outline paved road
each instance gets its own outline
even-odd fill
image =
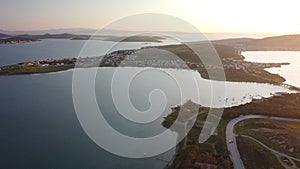
[[[274,153],[287,158],[300,162],[300,159],[296,158],[280,152],[269,147],[264,144],[258,140],[252,137],[246,135],[242,135],[242,136],[250,139],[256,142],[268,150]]]
[[[230,153],[230,157],[233,163],[233,167],[236,169],[243,169],[245,168],[241,159],[240,156],[237,146],[236,140],[236,136],[234,132],[234,126],[241,121],[249,119],[263,118],[266,119],[278,120],[283,121],[300,122],[300,120],[299,119],[285,118],[278,117],[274,117],[259,115],[248,115],[246,116],[241,116],[237,118],[233,119],[227,124],[226,129],[226,137],[227,147]]]

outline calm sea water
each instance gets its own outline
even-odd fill
[[[72,98],[72,71],[65,71],[56,73],[13,76],[0,76],[0,151],[0,168],[33,168],[65,169],[84,168],[89,169],[102,168],[106,169],[127,168],[162,168],[167,164],[159,159],[170,160],[174,153],[174,149],[157,157],[142,159],[131,159],[119,157],[107,152],[95,144],[82,129],[75,113]],[[205,106],[220,107],[228,107],[249,102],[254,98],[268,97],[277,92],[291,92],[281,87],[267,84],[245,83],[225,82],[225,89],[214,93],[210,92],[212,86],[223,86],[224,83],[202,79],[197,72],[185,70],[132,68],[121,68],[118,73],[115,68],[99,68],[95,84],[95,90],[98,104],[107,121],[117,130],[130,136],[141,137],[153,136],[165,130],[161,125],[164,116],[170,113],[171,106],[181,104],[190,99],[200,103]],[[0,45],[1,64],[7,64],[36,59],[44,59],[50,57],[55,57],[77,56],[84,42],[80,41],[46,40],[46,41],[29,44],[15,45]],[[141,75],[134,78],[129,89],[130,100],[137,109],[144,111],[150,108],[149,93],[154,89],[159,89],[164,92],[167,98],[165,107],[159,117],[152,122],[145,125],[131,123],[120,115],[114,104],[111,91],[112,82],[117,89],[122,89],[131,75],[141,71]],[[120,48],[134,48],[134,44],[122,44]],[[95,49],[89,54],[96,55],[102,52],[101,49]],[[164,102],[164,97],[155,97],[157,102]],[[116,73],[117,81],[113,81],[112,75]],[[170,139],[177,139],[175,135]],[[195,96],[200,95],[200,100]],[[125,113],[131,112],[124,109]],[[174,79],[178,79],[178,85]]]
[[[0,99],[1,110],[0,127],[0,168],[63,168],[61,169],[70,168],[88,168],[92,169],[97,168],[161,168],[166,164],[154,158],[143,160],[138,160],[122,158],[111,154],[105,151],[92,142],[82,129],[78,121],[73,107],[71,87],[72,87],[72,72],[66,72],[62,73],[50,74],[0,77],[0,82],[1,86],[0,90],[1,94]],[[166,154],[161,156],[162,159],[167,159],[173,155],[167,155],[174,152],[170,151]],[[100,101],[106,101],[107,104],[111,104],[108,95]],[[105,113],[114,112],[112,107],[109,107]],[[156,121],[157,130],[162,129],[161,125],[158,125],[159,121]],[[103,92],[106,90],[101,90],[98,92]],[[109,117],[114,118],[111,114]]]
[[[298,87],[300,87],[299,73],[300,71],[300,52],[296,51],[246,51],[248,52],[243,52],[242,55],[245,56],[245,60],[248,61],[252,62],[269,63],[291,63],[288,65],[283,65],[282,67],[278,68],[271,68],[265,69],[269,72],[274,74],[278,74],[286,79],[285,83],[288,84]]]
[[[69,40],[61,39],[63,40],[55,39],[47,39],[37,42],[29,43],[14,45],[0,45],[0,66],[18,63],[21,62],[38,60],[54,58],[61,58],[78,57],[82,49],[87,41],[81,40]],[[120,43],[107,41],[93,40],[88,41],[88,44],[83,52],[80,56],[101,56],[105,54],[114,50],[130,49],[134,49],[139,48],[145,46],[156,46],[166,44],[175,44],[174,40],[169,39],[164,43],[150,43],[128,42],[124,42]],[[110,50],[111,46],[113,48]]]

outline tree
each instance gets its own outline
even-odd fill
[[[223,161],[223,165],[225,169],[230,169],[231,167],[231,162],[230,161],[226,159],[226,160]]]

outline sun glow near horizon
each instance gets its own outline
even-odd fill
[[[137,0],[128,0],[128,4],[120,0],[100,0],[102,1],[94,0],[87,1],[73,0],[67,0],[62,3],[57,0],[45,0],[42,2],[35,0],[31,0],[22,2],[17,5],[10,1],[5,1],[0,7],[0,19],[2,22],[0,29],[21,30],[28,30],[78,27],[89,28],[101,28],[116,20],[127,16],[144,13],[158,13],[171,15],[182,19],[192,24],[202,32],[257,33],[300,33],[300,23],[298,20],[300,13],[298,9],[300,5],[300,1],[296,0],[275,1],[265,0],[264,1],[258,0],[245,1],[237,0],[229,0],[225,1],[219,0],[208,0],[204,1],[194,0],[167,0],[163,1],[155,0],[142,2]],[[9,13],[13,8],[15,13]],[[60,4],[59,8],[56,6]]]
[[[181,4],[181,9],[183,17],[188,20],[201,30],[208,32],[241,32],[256,33],[260,32],[269,33],[300,33],[300,22],[297,20],[300,16],[299,5],[300,7],[300,1],[295,0],[277,1],[263,1],[257,0],[247,1],[233,0],[221,1],[213,0],[209,1],[187,0]]]

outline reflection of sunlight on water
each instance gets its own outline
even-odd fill
[[[79,96],[84,99],[79,102],[83,105],[83,109],[80,113],[76,112],[80,119],[84,118],[85,123],[81,123],[86,128],[91,129],[86,133],[93,133],[92,138],[95,143],[109,151],[115,153],[123,153],[120,155],[128,157],[126,153],[135,153],[137,158],[144,157],[144,152],[147,156],[158,155],[155,153],[163,151],[161,147],[166,147],[163,152],[167,151],[175,146],[177,142],[177,136],[181,137],[183,135],[177,135],[171,130],[167,130],[161,126],[161,122],[170,112],[172,105],[181,105],[189,99],[203,106],[215,108],[228,107],[239,105],[249,102],[254,98],[268,97],[277,92],[290,92],[290,90],[280,86],[266,84],[235,82],[225,82],[203,79],[198,72],[190,70],[178,69],[144,68],[130,67],[107,67],[105,68],[97,68],[79,69],[77,70],[81,78],[77,79],[79,84],[77,87],[81,89],[85,86],[84,90],[80,90]],[[161,110],[158,106],[166,106],[159,115],[151,112],[144,117],[148,117],[143,119],[143,114],[138,112],[136,114],[134,109],[128,109],[129,101],[138,103],[132,103],[139,111],[155,110]],[[148,99],[149,94],[155,89],[159,89],[164,93],[166,97],[158,97],[164,95],[157,95],[154,100]],[[82,93],[95,93],[96,99],[92,100],[88,97],[82,97]],[[118,103],[114,100],[126,96],[128,100],[120,99]],[[153,121],[149,123],[145,123],[149,116]],[[97,72],[96,80],[91,72]],[[125,107],[122,112],[118,112],[120,107]],[[95,83],[88,83],[91,79],[95,79]],[[154,146],[160,141],[160,147]],[[91,107],[91,102],[95,105]],[[138,74],[140,71],[145,73]],[[101,112],[97,111],[100,107]],[[103,134],[107,137],[102,138]],[[143,71],[149,69],[152,71]],[[157,103],[155,106],[151,103]],[[118,73],[114,73],[117,69]],[[200,94],[200,98],[196,97]],[[145,107],[137,107],[143,105]],[[150,107],[154,106],[154,110]],[[97,86],[95,89],[93,85]],[[157,137],[158,133],[160,137]]]
[[[89,103],[94,102],[87,98],[80,102],[84,104],[84,111],[80,114],[87,119],[85,124],[91,125],[96,128],[89,133],[94,133],[93,138],[99,143],[107,145],[113,145],[113,150],[122,152],[129,150],[129,154],[133,152],[141,156],[145,153],[150,156],[158,151],[151,146],[158,141],[154,140],[157,134],[164,134],[162,138],[167,139],[161,142],[171,148],[176,145],[177,134],[162,127],[161,123],[164,117],[171,112],[171,105],[181,105],[189,99],[203,106],[215,108],[229,107],[247,103],[255,98],[270,97],[277,92],[291,92],[288,88],[267,84],[236,82],[225,82],[203,79],[198,72],[190,70],[178,69],[144,68],[130,67],[107,67],[105,68],[98,68],[78,69],[81,78],[78,82],[83,84],[78,86],[87,86],[86,89],[94,88],[84,83],[93,77],[89,77],[93,71],[97,70],[97,76],[95,82],[96,88],[89,93],[95,92],[98,105],[91,107]],[[127,140],[143,138],[142,144],[148,145],[133,150],[129,148],[137,146],[132,142]],[[157,89],[161,90],[165,96],[160,94],[152,100],[148,97],[152,91]],[[100,115],[96,108],[101,108],[101,113],[103,117],[100,122],[94,119]],[[127,106],[131,103],[137,110],[147,112],[149,109],[149,114],[141,113]],[[126,140],[127,148],[118,143]],[[105,131],[106,138],[100,136],[102,135],[96,133]],[[155,120],[149,123],[148,119]],[[98,131],[99,127],[104,131]],[[149,69],[152,71],[145,71],[145,69]],[[163,109],[158,106],[165,106]],[[145,144],[145,137],[147,142],[147,144]],[[117,69],[118,73],[114,74]],[[158,115],[156,111],[160,111]],[[109,139],[111,138],[119,138],[117,139]],[[81,91],[86,93],[86,90]]]
[[[179,105],[184,103],[188,100],[192,100],[202,105],[203,106],[217,108],[224,107],[228,107],[235,106],[251,102],[252,99],[258,99],[270,97],[279,92],[288,93],[293,92],[288,89],[283,87],[269,84],[254,83],[244,82],[225,82],[203,79],[198,72],[190,70],[164,69],[156,69],[165,71],[167,74],[171,75],[178,80],[177,82],[180,87],[180,89],[175,85],[171,85],[175,81],[171,78],[162,73],[152,76],[153,73],[146,73],[143,77],[135,79],[135,84],[131,88],[132,94],[139,97],[139,99],[135,98],[130,99],[138,101],[143,96],[141,95],[148,96],[149,92],[149,86],[155,82],[156,86],[160,86],[163,91],[166,91],[168,102],[168,106],[173,105]],[[130,68],[121,68],[123,78],[127,79],[126,75],[131,75],[142,70],[144,68]],[[111,71],[115,71],[115,68],[99,68],[98,72],[103,72],[99,70]],[[197,95],[194,91],[199,91],[200,99],[201,100],[197,99]],[[217,90],[219,92],[213,92],[211,86],[215,86],[213,90]],[[119,86],[124,84],[122,82],[118,82]],[[198,84],[193,81],[193,76]],[[224,91],[224,83],[225,87],[226,91]],[[104,82],[107,81],[103,79]],[[221,87],[218,89],[219,85]],[[180,90],[182,90],[180,94]]]
[[[300,87],[300,83],[298,74],[300,71],[300,52],[298,51],[246,51],[248,52],[243,52],[242,55],[246,57],[245,58],[246,61],[263,63],[291,63],[288,65],[283,65],[279,68],[272,68],[264,69],[267,71],[274,74],[278,74],[287,80],[284,83],[292,85],[298,87]]]

